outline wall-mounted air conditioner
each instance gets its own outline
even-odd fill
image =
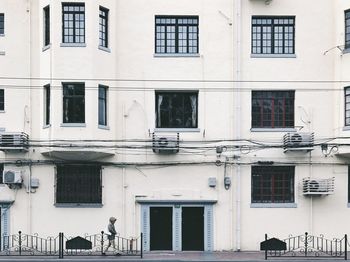
[[[314,144],[314,133],[305,133],[298,132],[294,133],[288,133],[284,135],[283,140],[283,144],[284,152],[291,151],[309,151],[313,150]]]
[[[314,178],[307,177],[302,180],[303,191],[303,195],[326,195],[333,194],[334,192],[334,177],[326,179],[322,179]]]
[[[157,135],[153,132],[152,139],[152,148],[153,152],[161,154],[171,154],[178,153],[179,151],[179,132],[175,135]]]
[[[26,133],[22,132],[1,132],[0,135],[0,150],[7,151],[27,151],[28,149],[29,137]]]
[[[11,185],[15,184],[19,185],[22,184],[23,179],[22,178],[22,171],[16,170],[4,170],[3,173],[3,183],[6,184]]]

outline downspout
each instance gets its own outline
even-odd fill
[[[241,0],[235,0],[235,25],[233,35],[235,40],[234,43],[234,66],[233,70],[234,82],[234,105],[235,110],[234,114],[235,118],[234,129],[234,136],[238,141],[241,137],[241,126],[240,128],[241,120],[241,104],[240,91],[241,69],[241,7]],[[236,233],[235,231],[236,239],[236,251],[240,251],[241,247],[241,187],[241,168],[239,162],[236,166]]]

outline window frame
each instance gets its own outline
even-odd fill
[[[5,13],[0,13],[0,36],[4,36],[5,34]]]
[[[262,129],[266,128],[271,129],[286,129],[295,127],[295,90],[252,90],[251,95],[251,129]],[[282,125],[276,125],[277,121],[275,119],[278,114],[276,114],[276,110],[279,108],[274,106],[282,99],[283,103]],[[266,109],[265,104],[264,106],[265,101],[271,101],[271,117],[267,119],[263,117],[269,114],[264,113],[264,108]],[[259,114],[256,116],[255,114],[256,110],[254,110],[256,102],[258,104]],[[275,96],[278,93],[282,93],[289,94],[282,97]],[[275,94],[273,97],[268,97],[268,93]],[[291,114],[294,116],[290,119],[286,117]],[[260,94],[260,97],[255,97],[254,94]],[[271,125],[265,125],[266,122],[271,122]],[[287,99],[290,100],[291,104],[286,103]],[[259,126],[255,123],[260,122]],[[257,118],[259,121],[255,121]]]
[[[103,191],[102,182],[102,166],[95,164],[82,164],[78,163],[78,164],[73,163],[71,164],[60,164],[56,165],[55,186],[55,206],[66,205],[75,205],[79,206],[88,205],[102,205],[102,189]],[[81,182],[90,183],[83,185],[86,187],[83,187]],[[72,195],[75,193],[77,195]]]
[[[348,10],[344,10],[344,42],[344,49],[350,49],[350,9],[346,9]],[[347,25],[347,22],[349,22],[349,25]],[[347,16],[348,14],[348,18]]]
[[[99,85],[98,90],[98,125],[101,126],[108,126],[108,90],[108,86],[103,85]],[[100,119],[100,103],[103,103],[104,107],[103,113],[104,115],[103,119]],[[104,98],[100,96],[100,90],[104,90]],[[102,120],[104,121],[101,121]]]
[[[65,44],[85,44],[86,40],[86,26],[85,19],[86,21],[85,10],[85,3],[81,2],[62,2],[62,43]],[[72,14],[73,16],[73,27],[65,27],[65,22],[66,22],[65,18],[65,14]],[[66,7],[71,7],[69,6],[78,7],[84,7],[84,11],[79,11],[73,10],[75,11],[68,11],[63,9]],[[80,22],[83,22],[83,27],[81,28],[79,24],[79,26],[78,30],[83,30],[83,35],[77,35],[76,32],[77,29],[76,26],[77,21],[80,24]],[[72,35],[68,34],[67,36],[65,33],[65,29],[69,30],[71,29],[73,33]],[[73,41],[65,41],[65,36],[69,37],[73,37]],[[83,19],[81,21],[80,19],[80,15],[83,15]],[[80,37],[83,37],[83,41],[80,41]],[[77,19],[76,15],[79,15],[79,19]]]
[[[350,125],[350,90],[350,86],[346,86],[348,87],[344,87],[344,126],[349,127]],[[347,102],[347,97],[349,98],[349,102]],[[349,120],[349,124],[347,124],[347,119]],[[349,112],[349,116],[347,116],[347,112]],[[349,108],[347,108],[347,104],[349,107]],[[347,91],[348,89],[348,93],[347,95]]]
[[[295,55],[295,43],[296,33],[295,26],[296,16],[252,16],[251,25],[251,55],[259,55],[284,56]],[[270,52],[263,52],[264,44],[263,46],[264,37],[263,39],[264,32],[261,25],[266,25],[266,27],[270,28],[270,42],[271,42],[270,46],[265,46],[270,48]],[[275,48],[279,48],[275,44],[279,39],[275,40],[275,35],[276,31],[274,30],[278,27],[283,27],[283,31],[281,35],[282,37],[282,52],[276,52]],[[286,52],[285,42],[291,39],[286,39],[286,33],[285,31],[286,27],[292,27],[292,44],[291,49],[292,47],[292,52]],[[272,20],[270,24],[254,24],[254,19],[264,20],[268,19]],[[280,20],[283,19],[288,19],[288,20],[292,19],[294,23],[282,24],[275,24],[275,20]],[[254,46],[254,40],[257,39],[256,42],[260,41],[260,46]],[[256,32],[255,27],[260,27],[260,32]],[[259,39],[254,37],[255,35],[259,35]],[[254,48],[259,51],[254,52]]]
[[[155,54],[160,55],[199,55],[199,15],[156,15],[155,18],[155,44],[154,42],[155,50]],[[174,40],[175,44],[174,48],[174,52],[168,51],[168,34],[167,30],[168,26],[175,26],[174,39],[169,40]],[[186,39],[179,39],[179,37],[182,32],[179,32],[179,26],[186,26]],[[196,19],[198,23],[179,23],[179,19]],[[157,31],[157,26],[164,26],[165,28],[164,35],[164,39],[157,35],[163,33]],[[179,51],[180,43],[179,45],[179,40],[186,41],[186,45],[182,46],[186,48],[186,52]],[[159,19],[174,19],[176,23],[170,23],[166,22],[164,23],[156,21]],[[158,45],[158,41],[164,41],[164,52],[160,51],[163,45]],[[196,28],[196,32],[191,32],[189,29],[190,25]],[[189,45],[190,40],[196,41],[196,45]],[[192,33],[196,35],[196,38],[190,38],[190,33]],[[196,51],[190,51],[190,48],[194,48]]]
[[[170,90],[165,90],[167,91],[161,90],[156,90],[155,93],[155,112],[156,116],[155,123],[156,121],[155,126],[157,129],[194,129],[198,128],[198,104],[199,92],[195,90],[182,91]],[[161,112],[158,112],[158,109],[161,109],[161,105],[159,105],[159,100],[158,96],[161,95],[179,95],[179,94],[183,95],[187,94],[190,98],[191,95],[195,95],[196,99],[195,116],[196,117],[194,127],[192,124],[189,128],[184,125],[178,126],[172,125],[162,126],[161,121]],[[185,109],[186,104],[185,106],[184,96],[182,99],[183,115],[183,122],[185,122],[184,119],[186,113],[184,109]],[[174,114],[173,110],[169,109],[169,114]],[[170,120],[170,115],[169,118]]]
[[[45,47],[50,45],[51,44],[50,33],[50,5],[48,5],[43,8],[43,46]]]
[[[99,47],[105,48],[109,48],[109,9],[102,6],[99,6]],[[105,25],[101,24],[101,19],[105,21]],[[101,33],[103,37],[103,33],[105,36],[105,38],[101,38]],[[101,12],[104,12],[104,15],[101,14]],[[105,44],[102,43],[104,42]]]
[[[295,166],[263,166],[251,166],[251,204],[288,204],[295,203]],[[282,181],[282,186],[280,187],[282,191],[282,200],[276,200],[278,184],[276,176],[277,177],[281,175],[285,176],[279,181]],[[260,183],[260,187],[255,187],[256,183]],[[268,195],[264,190],[271,190]],[[263,199],[263,197],[270,198],[267,200]],[[258,180],[257,176],[261,176],[260,180]],[[259,190],[261,194],[255,194]],[[285,184],[288,183],[288,185]],[[265,186],[268,185],[268,187]]]
[[[62,83],[63,99],[62,103],[63,102],[62,106],[63,112],[62,111],[63,120],[63,124],[85,124],[86,119],[85,118],[86,114],[85,109],[86,111],[85,87],[85,83],[83,82],[64,82]],[[77,103],[75,100],[80,98],[81,99],[83,100],[83,105],[84,109],[80,112],[83,112],[82,120],[80,122],[74,121],[76,122],[69,121],[65,121],[65,115],[67,110],[67,113],[69,109],[68,107],[66,111],[65,108],[66,105],[65,100],[65,87],[67,87],[70,85],[74,85],[74,87],[79,86],[83,87],[83,95],[68,95],[67,94],[66,99],[72,98],[74,102],[72,103],[74,104],[73,106],[77,104]],[[73,114],[78,114],[75,112],[73,112]]]
[[[5,89],[0,89],[0,112],[4,112],[5,110]]]
[[[51,88],[50,84],[48,84],[44,86],[44,126],[48,126],[50,125],[50,121],[51,101]]]

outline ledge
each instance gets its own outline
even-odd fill
[[[47,45],[42,48],[42,52],[43,52],[51,48],[51,44],[50,44],[48,45]]]
[[[350,130],[350,126],[344,126],[342,130],[343,131],[349,131]]]
[[[63,127],[86,127],[86,124],[84,123],[61,123],[60,126]]]
[[[343,50],[342,53],[345,54],[350,53],[350,48],[347,48]]]
[[[145,199],[137,199],[135,200],[137,203],[144,204],[216,204],[217,202],[217,200],[204,200],[206,199],[200,200],[177,200],[173,199],[165,200]]]
[[[297,204],[295,203],[251,203],[250,206],[250,208],[297,208]]]
[[[0,110],[0,113],[5,113],[5,110]]]
[[[44,129],[50,128],[51,126],[51,124],[47,124],[49,125],[44,125],[43,128]]]
[[[294,128],[251,128],[250,131],[253,132],[295,132],[298,131]]]
[[[103,204],[99,203],[94,204],[94,203],[62,203],[55,203],[54,206],[58,208],[102,208],[103,206]]]
[[[6,56],[6,52],[4,51],[0,51],[0,55],[4,56],[5,54]]]
[[[98,49],[106,52],[111,53],[111,49],[106,47],[100,46],[98,46]]]
[[[184,53],[186,54],[174,53],[156,53],[152,56],[157,57],[200,57],[200,54],[199,53],[195,54],[188,54]]]
[[[4,37],[6,35],[4,34],[0,34],[0,37]]]
[[[250,57],[253,58],[296,58],[296,54],[251,54]]]
[[[156,128],[155,127],[154,132],[174,132],[178,133],[193,132],[200,132],[200,129],[198,128]]]
[[[98,126],[99,129],[110,130],[110,127],[109,126],[99,125]]]
[[[86,43],[62,43],[61,42],[60,47],[86,47]]]

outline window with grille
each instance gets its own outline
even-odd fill
[[[267,17],[253,16],[252,19],[252,51],[251,49],[252,54],[295,54],[295,16],[283,17]]]
[[[63,123],[85,123],[85,87],[84,83],[63,83]]]
[[[155,16],[155,53],[164,54],[198,54],[198,28],[199,20],[198,16]]]
[[[0,89],[0,111],[4,111],[5,109],[5,98],[4,89]]]
[[[108,87],[100,85],[99,87],[98,98],[98,124],[100,125],[107,126],[107,93]]]
[[[4,18],[4,13],[0,13],[0,35],[4,35],[4,31],[5,33],[4,28],[4,21],[5,23]]]
[[[350,9],[345,11],[345,49],[350,48]]]
[[[56,203],[63,204],[73,204],[77,203],[82,204],[102,204],[102,191],[101,166],[84,164],[85,165],[57,165],[56,184]]]
[[[43,8],[44,28],[44,46],[46,46],[50,44],[50,8],[49,6],[45,6],[47,7]]]
[[[294,127],[294,101],[295,91],[252,91],[252,128],[289,128]]]
[[[344,100],[345,108],[345,126],[350,126],[350,87],[346,87],[345,90],[345,102]]]
[[[198,92],[156,92],[156,128],[197,128]]]
[[[62,3],[62,10],[63,8],[62,17],[63,24],[62,29],[62,39],[63,43],[85,43],[85,7],[84,3]]]
[[[100,5],[99,12],[99,46],[103,47],[108,48],[108,18],[109,10],[101,6]]]
[[[252,203],[294,203],[294,174],[295,166],[252,166],[251,170],[252,174],[252,192],[251,197]]]

